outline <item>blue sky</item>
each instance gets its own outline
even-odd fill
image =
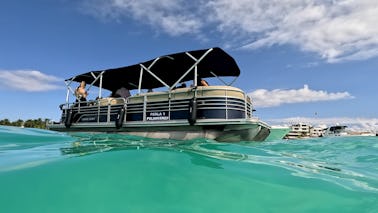
[[[221,47],[234,57],[241,69],[241,75],[234,85],[244,90],[253,98],[257,116],[268,122],[292,122],[301,120],[325,123],[355,121],[364,123],[366,128],[377,128],[378,124],[377,96],[378,58],[378,2],[374,0],[345,1],[347,0],[293,0],[283,1],[245,0],[233,1],[227,0],[195,1],[173,0],[147,1],[109,0],[58,0],[54,1],[44,0],[23,1],[19,0],[3,0],[0,4],[0,99],[0,119],[8,118],[12,120],[34,118],[47,118],[58,120],[59,116],[58,105],[64,102],[66,91],[62,80],[84,72],[130,65],[170,53],[213,47]]]

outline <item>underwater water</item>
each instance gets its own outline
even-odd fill
[[[164,140],[150,139],[126,135],[77,133],[72,135],[43,130],[0,126],[0,212],[166,212],[378,212],[378,137],[347,137],[321,138],[302,140],[277,140],[258,143],[218,143],[214,141],[202,139],[187,141]]]

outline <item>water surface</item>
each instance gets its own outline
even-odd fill
[[[281,140],[259,143],[246,143],[231,144],[202,139],[188,141],[158,140],[125,135],[107,134],[91,134],[85,133],[68,135],[51,131],[0,126],[0,212],[378,212],[378,137],[353,137],[323,138],[303,140]]]

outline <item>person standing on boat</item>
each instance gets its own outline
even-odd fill
[[[209,86],[208,82],[205,80],[199,77],[197,77],[197,85],[194,85],[194,81],[193,80],[193,84],[190,85],[190,87],[197,86]]]
[[[82,101],[80,102],[84,101],[84,102],[88,100],[86,99],[88,95],[87,91],[85,90],[86,84],[86,82],[84,81],[82,81],[75,91],[75,95],[77,99],[77,101]]]
[[[197,84],[200,86],[209,86],[208,82],[205,80],[201,78],[198,78],[197,80]]]

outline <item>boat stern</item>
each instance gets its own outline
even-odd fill
[[[269,136],[270,132],[270,126],[263,122],[257,119],[248,119],[245,124],[234,124],[226,125],[222,134],[215,139],[216,140],[222,142],[233,142],[250,141],[254,141],[259,142],[263,141]]]

